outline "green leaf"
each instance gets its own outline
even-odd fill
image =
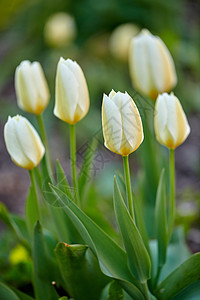
[[[86,191],[88,187],[88,184],[91,180],[91,169],[93,161],[97,146],[97,139],[95,138],[93,138],[91,142],[88,146],[87,150],[85,154],[82,166],[79,177],[78,182],[79,189],[79,193],[81,196],[82,200],[84,199]]]
[[[38,221],[37,223],[34,230],[33,249],[33,254],[34,276],[34,288],[37,300],[45,300],[43,299],[53,300],[58,299],[58,295],[55,290],[52,284],[52,281],[57,281],[57,279],[55,273],[53,262],[47,251],[44,236],[42,231],[42,227]]]
[[[109,288],[109,295],[107,299],[105,300],[122,300],[124,299],[124,295],[123,290],[117,281],[115,280],[116,281],[112,281]]]
[[[65,243],[59,243],[56,248],[55,251],[58,262],[65,284],[66,290],[71,297],[78,300],[88,300],[99,299],[101,292],[104,286],[111,280],[103,274],[100,269],[97,259],[87,246],[83,245],[69,245]]]
[[[27,246],[28,246],[27,241],[28,243],[28,234],[25,222],[24,221],[20,216],[17,216],[13,214],[9,214],[9,213],[7,210],[7,209],[4,204],[0,202],[0,217],[3,222],[15,233],[17,237],[21,242]]]
[[[141,236],[128,211],[123,200],[122,196],[117,183],[116,178],[114,178],[114,207],[118,225],[123,239],[125,248],[127,252],[129,264],[131,270],[134,275],[139,281],[143,283],[150,278],[151,274],[151,264],[149,256],[147,251],[145,247]]]
[[[195,282],[184,289],[174,297],[173,298],[172,300],[199,300],[200,290],[200,282],[199,280]]]
[[[73,198],[71,191],[72,191],[72,186],[71,188],[68,182],[64,171],[58,159],[56,161],[56,175],[57,183],[57,187],[61,190],[71,199]]]
[[[0,282],[0,297],[1,297],[0,299],[3,300],[20,300],[20,299],[9,287],[4,284],[5,283]]]
[[[144,299],[143,295],[140,291],[141,286],[139,282],[132,276],[126,263],[127,259],[126,253],[104,232],[85,214],[60,190],[54,186],[50,185],[58,201],[74,224],[78,230],[84,241],[90,248],[97,257],[99,261],[102,272],[106,275],[113,278],[120,279],[122,280],[120,282],[126,291],[128,288],[128,293],[133,296],[135,300]]]
[[[169,273],[168,277],[161,282],[155,292],[155,294],[159,299],[164,300],[169,300],[183,289],[185,288],[196,281],[200,279],[200,253],[198,253],[193,255],[188,259],[184,262],[170,274]]]
[[[164,264],[166,260],[166,255],[168,239],[167,223],[167,219],[166,212],[167,212],[166,207],[166,195],[165,182],[164,178],[165,170],[163,169],[161,173],[157,191],[156,198],[155,216],[156,228],[156,232],[158,243],[158,267],[164,265]]]

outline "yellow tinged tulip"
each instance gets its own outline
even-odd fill
[[[185,114],[178,98],[172,93],[170,94],[164,93],[159,95],[156,102],[155,109],[154,124],[157,141],[170,149],[174,149],[185,141],[190,132],[190,128]]]
[[[70,124],[74,124],[81,120],[87,113],[89,108],[89,95],[86,81],[82,70],[78,64],[70,59],[65,60],[61,57],[58,64],[57,68],[56,81],[56,94],[55,96],[56,100],[54,110],[54,115],[60,119]]]
[[[123,156],[126,156],[135,151],[139,147],[143,140],[143,128],[141,118],[138,110],[134,102],[130,96],[126,93],[117,92],[117,93],[112,90],[108,96],[104,94],[103,98],[102,111],[102,121],[103,133],[106,147],[113,152],[114,152]]]
[[[45,152],[44,147],[38,134],[34,128],[27,119],[18,115],[14,117],[9,117],[5,125],[4,130],[4,136],[7,149],[14,163],[20,167],[30,170],[37,166],[40,162]]]
[[[177,78],[174,63],[171,55],[169,51],[163,41],[158,37],[151,34],[148,30],[144,29],[141,33],[132,39],[130,50],[129,64],[130,72],[133,84],[136,90],[145,95],[153,99],[157,98],[158,94],[165,92],[169,92],[177,83]]]
[[[15,77],[15,87],[17,98],[18,106],[23,110],[37,115],[41,114],[49,103],[49,91],[45,76],[41,66],[39,62],[35,62],[31,63],[30,61],[26,60],[21,62],[19,66],[16,68]]]

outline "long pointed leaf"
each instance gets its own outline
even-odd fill
[[[110,277],[119,279],[122,286],[127,290],[128,287],[128,293],[134,297],[135,300],[144,299],[143,295],[140,291],[141,286],[137,280],[133,278],[130,272],[126,263],[127,259],[126,254],[122,249],[85,214],[61,191],[56,187],[51,185],[52,190],[61,206],[62,206],[67,214],[79,231],[83,239],[93,252],[97,256],[99,260],[101,269],[104,274]]]
[[[148,279],[150,278],[151,270],[151,264],[149,256],[147,251],[145,247],[141,236],[128,211],[126,207],[122,197],[117,183],[116,178],[114,178],[114,207],[118,225],[124,242],[125,248],[127,252],[130,268],[134,275],[139,281],[144,283]]]
[[[200,253],[198,253],[193,255],[188,259],[184,262],[170,274],[167,277],[167,278],[162,281],[156,290],[155,293],[159,299],[164,300],[169,300],[183,289],[185,288],[196,281],[200,279]]]

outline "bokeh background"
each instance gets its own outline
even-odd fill
[[[191,128],[191,134],[185,143],[176,152],[178,213],[177,222],[184,223],[188,241],[193,252],[199,250],[200,233],[199,228],[200,186],[200,46],[200,0],[152,0],[99,0],[1,0],[0,5],[0,200],[5,203],[9,210],[23,215],[25,201],[29,184],[28,173],[13,164],[6,151],[3,136],[3,127],[7,119],[8,115],[23,114],[37,127],[34,116],[23,112],[17,107],[14,86],[14,77],[15,69],[22,60],[39,61],[43,67],[49,84],[51,95],[50,104],[46,110],[44,116],[53,157],[61,160],[69,177],[69,156],[68,133],[67,125],[55,118],[53,114],[56,66],[60,56],[78,61],[85,73],[90,93],[91,106],[88,116],[77,125],[78,159],[84,149],[93,136],[98,136],[99,145],[93,177],[99,197],[109,201],[100,208],[106,215],[107,205],[112,205],[112,186],[113,174],[115,170],[121,168],[121,161],[117,155],[113,155],[104,149],[101,131],[101,105],[103,93],[109,93],[112,88],[118,91],[127,91],[134,97],[135,92],[130,79],[127,60],[117,57],[111,47],[111,36],[116,27],[122,24],[129,23],[135,25],[137,29],[148,28],[152,33],[161,37],[169,49],[174,59],[178,77],[178,83],[174,91],[181,101],[188,118]],[[73,18],[75,31],[70,40],[61,45],[57,45],[48,39],[45,33],[47,21],[56,13],[66,12]],[[140,164],[136,154],[131,161],[134,170],[140,177]],[[141,98],[137,97],[136,101],[138,106],[142,111]],[[149,109],[154,109],[152,104]]]

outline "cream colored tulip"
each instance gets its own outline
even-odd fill
[[[135,151],[139,147],[143,140],[143,128],[141,118],[138,110],[134,102],[130,96],[126,93],[117,92],[117,93],[112,90],[108,96],[104,94],[102,108],[102,121],[103,133],[106,147],[113,152],[114,152],[123,156],[126,156]]]
[[[4,136],[7,149],[14,163],[20,167],[30,170],[37,166],[40,162],[45,152],[44,147],[38,134],[34,128],[27,119],[18,115],[14,117],[9,117],[5,125],[4,130]]]
[[[164,93],[158,96],[155,107],[154,125],[155,129],[156,137],[159,142],[170,149],[174,149],[185,141],[190,132],[190,128],[185,114],[178,98],[172,93],[170,94]]]
[[[15,87],[17,98],[18,106],[23,110],[37,115],[41,114],[49,103],[49,91],[45,76],[43,72],[42,68],[39,62],[35,62],[31,63],[30,61],[26,60],[21,62],[19,66],[16,68],[15,77]]]
[[[76,25],[73,17],[68,14],[64,12],[60,12],[60,13],[53,14],[47,21],[45,25],[44,32],[44,36],[47,43],[51,46],[56,47],[60,47],[65,45],[69,45],[74,39],[76,35]]]
[[[126,24],[122,24],[115,28],[110,37],[109,44],[110,51],[112,54],[112,55],[118,59],[123,61],[127,61],[128,59],[129,50],[131,41],[133,37],[137,35],[139,31],[139,29],[136,25],[129,23],[124,23]]]
[[[60,119],[70,124],[74,124],[81,120],[87,113],[89,108],[89,95],[86,81],[82,70],[78,64],[70,59],[65,60],[62,58],[60,58],[57,68],[56,81],[56,98],[54,110],[54,115]]]
[[[147,30],[143,30],[140,34],[133,38],[131,43],[130,52],[129,62],[130,72],[134,88],[143,94],[153,99],[156,99],[159,93],[168,92],[175,86],[177,82],[177,78],[174,63],[171,55],[169,51],[163,41],[158,37],[153,35]]]

